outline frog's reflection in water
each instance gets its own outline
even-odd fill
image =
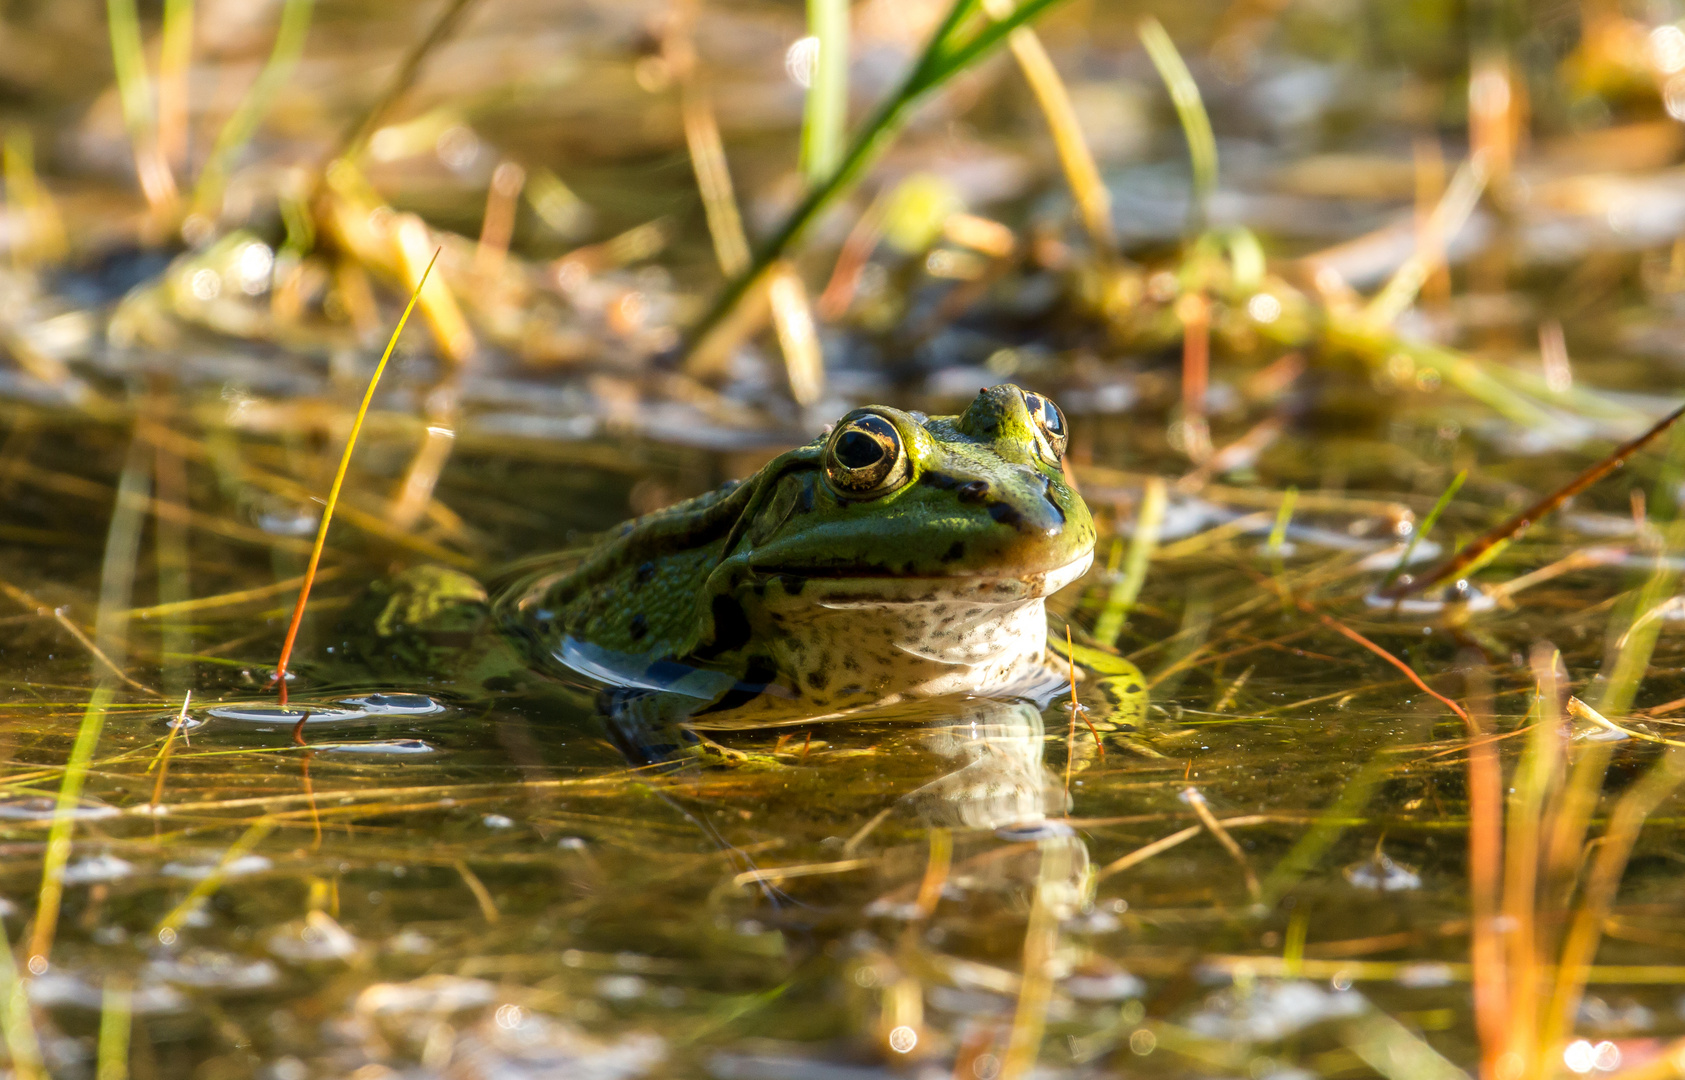
[[[1040,882],[1044,899],[1067,911],[1081,904],[1090,875],[1087,847],[1064,821],[1071,804],[1064,780],[1045,763],[1047,741],[1042,712],[1032,700],[992,700],[956,696],[902,704],[778,732],[710,727],[706,718],[651,720],[660,709],[646,697],[607,698],[610,729],[633,763],[665,766],[675,781],[667,792],[681,807],[690,791],[712,802],[725,797],[742,820],[686,812],[731,853],[746,877],[780,886],[766,893],[776,904],[789,888],[804,897],[817,891],[760,864],[762,857],[782,863],[814,856],[804,869],[870,863],[845,873],[860,884],[874,883],[880,911],[910,898],[929,871],[924,858],[932,830],[951,831],[955,855],[948,892],[1018,894]],[[826,892],[828,904],[848,904],[852,890],[840,881]],[[1060,884],[1046,881],[1043,862],[1051,857],[1062,867]],[[727,782],[734,770],[741,770],[742,783]]]

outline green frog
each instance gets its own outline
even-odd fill
[[[982,389],[961,415],[934,417],[878,405],[855,409],[813,442],[779,455],[752,477],[626,523],[579,559],[549,558],[506,580],[492,598],[465,575],[436,568],[412,570],[389,585],[375,627],[381,650],[416,641],[458,643],[488,615],[524,665],[558,675],[579,673],[633,692],[663,691],[684,701],[687,717],[728,727],[794,722],[940,695],[1003,695],[1045,700],[1080,663],[1091,710],[1129,724],[1145,709],[1144,681],[1135,666],[1109,653],[1078,647],[1075,657],[1050,652],[1045,599],[1087,572],[1095,544],[1094,520],[1063,472],[1067,421],[1050,398],[1008,384]]]

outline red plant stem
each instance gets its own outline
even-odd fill
[[[346,476],[353,451],[380,379],[408,319],[419,299],[426,281],[442,249],[436,249],[417,283],[374,372],[357,413],[326,502],[316,537],[274,675],[278,685],[279,703],[284,706],[288,700],[286,675],[311,589],[317,574],[331,520]]]
[[[1472,726],[1473,722],[1465,709],[1454,701],[1429,687],[1408,664],[1358,632],[1325,614],[1317,614],[1321,622],[1384,659],[1398,669],[1419,688],[1445,705],[1466,723]]]

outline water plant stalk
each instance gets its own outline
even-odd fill
[[[276,95],[291,75],[302,53],[311,20],[314,0],[285,0],[276,37],[269,57],[254,83],[219,133],[194,190],[193,212],[214,220],[219,215],[223,192],[235,159],[249,142]]]
[[[280,704],[287,704],[287,671],[313,583],[318,570],[328,531],[349,466],[354,449],[381,377],[409,318],[415,308],[439,254],[437,249],[420,277],[374,371],[357,413],[324,507],[317,533],[275,672]]]
[[[801,140],[801,169],[810,183],[821,183],[835,171],[842,159],[846,141],[850,47],[848,0],[807,0],[808,33],[817,41],[817,52],[805,101]]]
[[[734,308],[768,269],[792,249],[822,212],[857,181],[893,141],[914,106],[1002,44],[1011,32],[1064,0],[1030,0],[1005,19],[977,24],[981,0],[955,0],[922,54],[898,88],[859,129],[838,164],[823,181],[813,185],[772,236],[756,252],[749,266],[730,280],[703,317],[691,328],[686,351],[694,349]]]

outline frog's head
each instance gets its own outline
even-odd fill
[[[776,480],[758,493],[729,549],[752,579],[780,579],[785,588],[822,583],[823,600],[895,601],[959,595],[986,601],[1009,602],[1043,597],[1082,575],[1091,560],[1096,533],[1087,507],[1066,480],[1062,467],[1067,431],[1063,415],[1050,399],[1009,384],[982,390],[960,416],[932,417],[875,405],[845,415],[824,439],[791,454],[786,468],[768,470]]]

